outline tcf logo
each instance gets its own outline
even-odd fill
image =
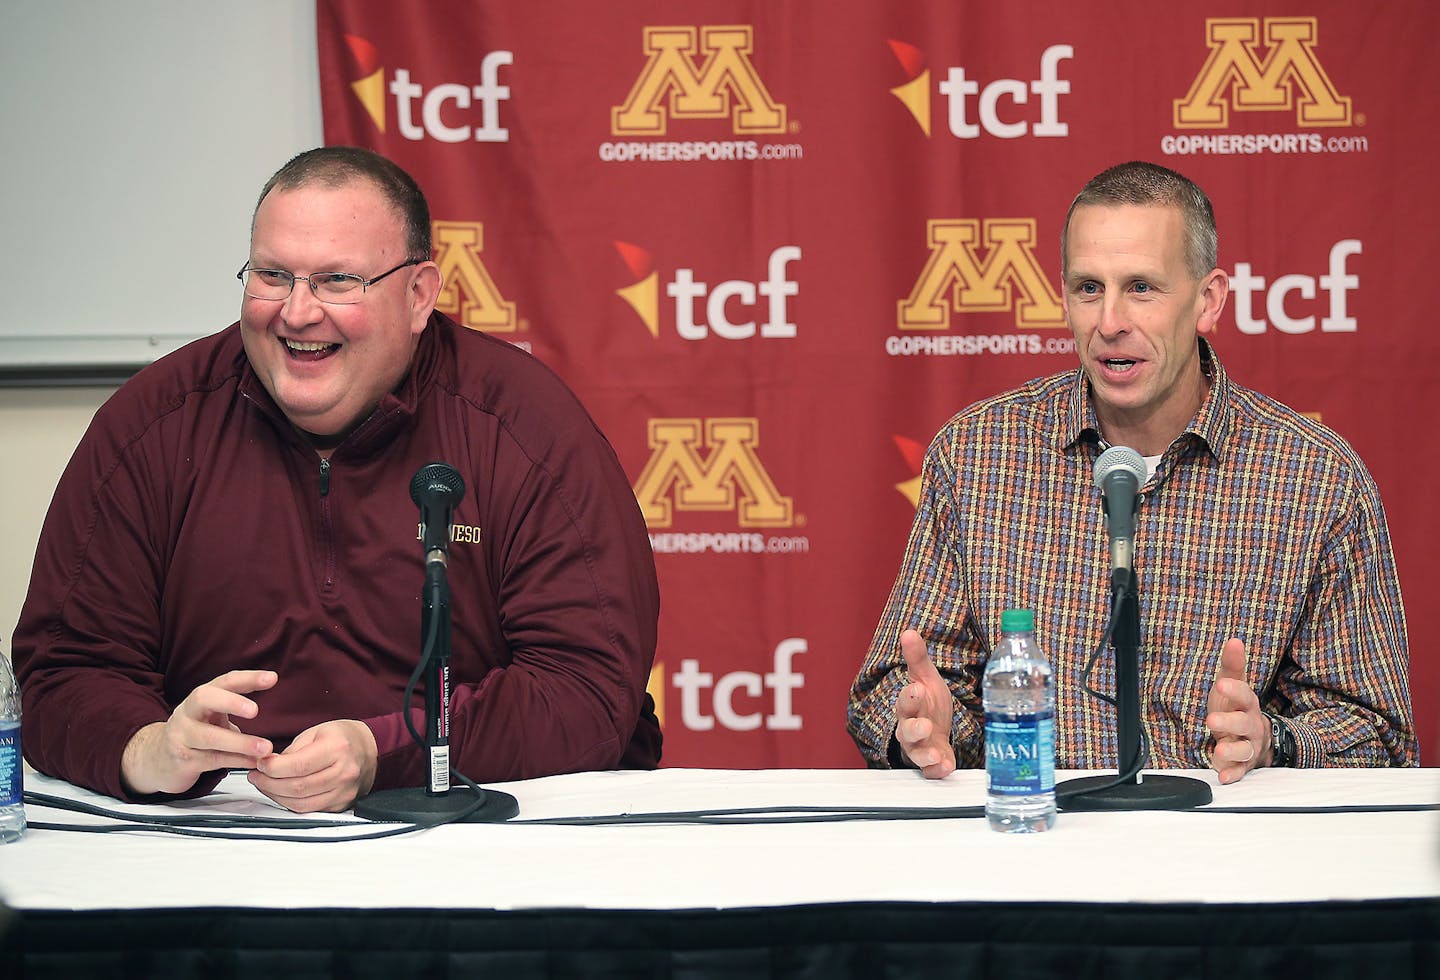
[[[781,641],[773,651],[772,670],[763,674],[754,671],[738,670],[718,675],[702,669],[698,660],[685,658],[670,680],[680,695],[680,723],[690,731],[712,731],[717,725],[729,731],[752,731],[762,728],[780,731],[797,731],[803,728],[803,719],[794,710],[793,691],[804,686],[804,675],[794,669],[794,658],[808,651],[805,638],[791,637]],[[652,670],[647,689],[656,701],[657,715],[665,725],[665,668],[658,662]],[[743,694],[755,710],[742,710],[737,704],[737,695]],[[764,699],[768,690],[768,713]]]
[[[500,124],[499,103],[510,98],[510,89],[499,81],[499,69],[514,63],[511,51],[492,51],[483,56],[479,68],[479,81],[445,82],[426,87],[413,79],[409,68],[396,68],[388,87],[388,94],[392,96],[398,133],[405,139],[418,142],[427,138],[446,143],[473,142],[508,142],[510,132]],[[360,77],[351,83],[352,90],[381,134],[386,133],[388,119],[385,74],[377,48],[367,39],[348,34],[344,38]]]
[[[798,326],[790,317],[788,299],[799,294],[799,284],[788,277],[787,266],[802,259],[800,246],[784,245],[771,251],[763,280],[729,279],[711,285],[697,278],[694,268],[679,267],[665,287],[666,296],[674,300],[674,321],[676,332],[685,341],[701,341],[712,335],[727,340],[746,340],[754,337],[794,339]],[[637,281],[616,291],[639,316],[653,337],[659,338],[659,281],[652,252],[631,243],[616,241],[615,248]],[[736,308],[748,319],[733,319],[727,310]],[[763,309],[765,319],[756,323]]]
[[[1328,272],[1318,276],[1296,273],[1275,276],[1267,283],[1266,277],[1255,273],[1250,262],[1237,262],[1230,280],[1237,330],[1252,335],[1263,334],[1271,324],[1278,331],[1288,334],[1305,334],[1315,330],[1317,323],[1313,310],[1301,316],[1290,315],[1288,299],[1292,294],[1310,302],[1317,299],[1317,286],[1326,293],[1328,314],[1319,319],[1319,330],[1324,333],[1352,333],[1358,330],[1358,321],[1349,313],[1348,295],[1360,287],[1360,277],[1347,269],[1347,258],[1363,253],[1363,245],[1358,239],[1343,239],[1333,244],[1328,253]],[[1263,296],[1261,304],[1268,319],[1255,316],[1256,296]]]
[[[1074,58],[1074,49],[1071,45],[1058,44],[1046,47],[1039,57],[1038,78],[1031,80],[1019,78],[999,78],[984,82],[970,76],[964,66],[949,67],[946,77],[938,86],[939,93],[947,98],[946,120],[950,134],[959,139],[975,139],[983,134],[1002,139],[1014,139],[1029,135],[1037,137],[1066,137],[1069,126],[1059,118],[1059,97],[1070,93],[1070,83],[1059,75],[1060,63]],[[905,105],[927,137],[931,135],[930,74],[924,54],[920,49],[900,41],[889,40],[890,48],[910,77],[909,81],[889,91]],[[1038,103],[1038,113],[1016,111],[1017,107],[1026,106],[1032,93]],[[969,110],[973,105],[979,120],[972,121]],[[1002,100],[1010,104],[1002,116],[1000,106]]]

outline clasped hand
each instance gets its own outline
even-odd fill
[[[127,788],[138,795],[184,793],[205,773],[220,769],[250,769],[249,780],[262,794],[294,812],[337,812],[348,808],[356,798],[369,792],[375,776],[377,752],[372,731],[362,722],[351,720],[326,721],[300,733],[282,753],[276,753],[270,740],[244,733],[231,718],[252,719],[258,716],[260,706],[248,695],[275,687],[279,675],[269,670],[235,670],[222,675],[196,688],[176,707],[167,721],[153,723],[141,729],[128,743],[122,757],[122,779]]]

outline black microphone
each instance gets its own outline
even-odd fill
[[[410,486],[411,497],[420,509],[421,532],[427,564],[432,562],[447,563],[453,511],[463,497],[465,488],[462,477],[451,465],[441,462],[432,462],[424,466],[415,474]]]
[[[1146,476],[1145,460],[1135,449],[1122,446],[1112,446],[1104,451],[1097,459],[1093,469],[1095,485],[1101,490],[1106,527],[1110,540],[1110,556],[1112,577],[1121,570],[1128,574],[1132,566],[1135,529],[1135,514],[1139,490]]]
[[[450,781],[450,680],[451,630],[448,558],[453,511],[464,495],[464,481],[454,467],[441,461],[423,465],[411,481],[411,495],[420,512],[425,574],[420,625],[422,656],[405,690],[402,711],[409,734],[426,749],[427,785],[380,790],[354,802],[355,816],[378,821],[430,824],[453,821],[484,822],[508,820],[519,811],[514,796],[493,790],[483,790],[461,775],[466,789],[452,792]],[[421,737],[410,716],[414,688],[423,677],[425,732]]]

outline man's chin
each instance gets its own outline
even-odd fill
[[[292,426],[316,447],[332,447],[340,442],[352,427],[333,407],[324,407],[284,401],[276,398],[277,404]]]

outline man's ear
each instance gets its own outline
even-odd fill
[[[412,333],[417,334],[422,332],[437,303],[439,293],[443,285],[443,278],[437,264],[431,260],[418,266],[410,287],[410,297],[412,313]]]
[[[1199,293],[1199,310],[1197,320],[1197,333],[1212,333],[1217,327],[1229,293],[1229,284],[1228,275],[1221,269],[1215,268],[1203,278]]]

